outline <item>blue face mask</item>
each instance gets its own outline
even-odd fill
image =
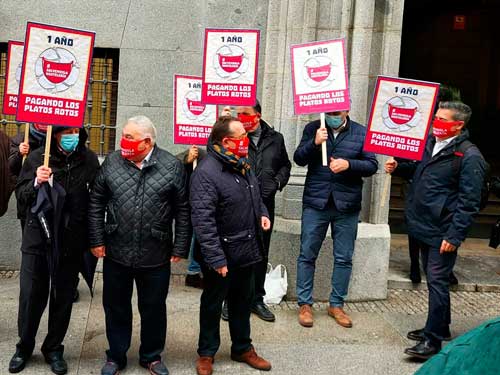
[[[61,138],[60,144],[62,149],[67,152],[73,152],[76,148],[79,142],[79,134],[63,134]]]
[[[335,129],[338,129],[344,122],[343,118],[339,115],[335,116],[336,115],[330,115],[326,114],[325,116],[325,120],[328,127]]]

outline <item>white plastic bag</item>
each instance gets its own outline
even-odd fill
[[[265,280],[264,287],[266,294],[264,297],[264,304],[279,304],[284,296],[286,295],[287,291],[288,284],[287,279],[287,272],[286,267],[282,264],[277,265],[274,269],[270,263],[268,263],[268,271],[266,274]]]

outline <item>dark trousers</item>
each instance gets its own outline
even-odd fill
[[[408,235],[409,252],[410,260],[410,274],[413,279],[420,279],[420,248],[419,241],[410,235]]]
[[[141,363],[149,363],[154,361],[161,360],[161,354],[165,347],[167,323],[166,310],[166,300],[169,286],[170,272],[170,263],[160,267],[137,269],[125,266],[104,257],[103,272],[103,301],[106,323],[106,333],[110,349],[106,353],[108,359],[117,363],[123,369],[127,363],[126,355],[131,343],[133,314],[131,304],[134,279],[136,284],[139,311],[141,320],[140,344],[139,355]]]
[[[64,348],[62,344],[69,325],[72,309],[74,293],[77,285],[80,262],[80,257],[62,255],[57,273],[55,288],[51,283],[46,255],[39,255],[22,253],[22,258],[20,276],[20,290],[18,320],[18,332],[20,339],[16,347],[23,353],[30,355],[34,349],[36,336],[41,318],[49,300],[48,332],[41,349],[45,355],[54,352],[63,352]]]
[[[275,204],[274,197],[264,200],[264,203],[269,213],[270,218],[271,222],[271,226],[270,230],[263,232],[264,252],[264,259],[259,263],[255,265],[255,293],[254,304],[258,304],[263,303],[263,298],[265,295],[264,282],[265,284],[265,278],[267,271],[268,259],[271,237],[273,229],[274,224],[275,208]]]
[[[457,257],[457,251],[440,254],[439,249],[420,242],[423,269],[426,273],[429,298],[429,306],[426,324],[424,329],[424,333],[427,339],[431,340],[435,345],[440,346],[444,337],[449,335],[449,326],[451,322],[451,311],[449,287],[449,279]]]
[[[251,348],[250,329],[250,310],[253,299],[254,289],[254,266],[230,269],[226,277],[221,277],[217,272],[202,265],[204,288],[201,296],[200,315],[200,331],[198,347],[198,355],[214,357],[220,346],[220,323],[222,303],[226,297],[228,309],[230,337],[232,341],[231,352],[235,354],[242,354]]]

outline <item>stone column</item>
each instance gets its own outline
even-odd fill
[[[404,0],[365,0],[361,2],[353,0],[269,0],[266,48],[266,63],[264,72],[263,103],[264,117],[284,135],[288,152],[291,159],[303,133],[303,125],[318,116],[294,116],[293,109],[290,61],[290,44],[345,37],[352,104],[351,117],[357,122],[366,123],[370,107],[376,75],[397,75],[399,66],[399,51]],[[365,181],[363,205],[361,218],[364,223],[360,225],[349,297],[352,300],[385,298],[387,290],[387,277],[390,237],[388,225],[388,201],[383,207],[380,203],[385,175],[379,167],[379,173]],[[300,244],[300,217],[302,209],[302,196],[306,169],[294,165],[291,179],[283,194],[277,197],[278,215],[275,225],[271,256],[271,262],[287,264],[290,280],[289,294],[294,296],[296,258]],[[327,239],[317,263],[316,298],[328,299],[332,259],[331,240]],[[379,159],[381,168],[384,157]]]

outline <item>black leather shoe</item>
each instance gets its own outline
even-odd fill
[[[420,359],[426,360],[430,358],[436,354],[440,351],[440,347],[434,345],[428,340],[423,340],[416,345],[412,347],[405,349],[404,353],[410,356]]]
[[[275,316],[264,303],[257,303],[252,306],[251,311],[251,312],[255,314],[261,319],[268,322],[274,322],[275,320]]]
[[[169,373],[168,369],[167,368],[162,361],[155,361],[150,363],[140,362],[141,366],[149,370],[150,374],[157,375],[168,375]]]
[[[26,364],[30,357],[30,355],[26,355],[21,352],[20,350],[16,350],[15,354],[14,354],[9,363],[9,372],[12,373],[18,373],[22,371],[25,368]]]
[[[221,316],[222,320],[227,321],[229,320],[229,315],[228,310],[227,303],[225,300],[223,303]]]
[[[119,374],[119,365],[115,362],[111,361],[107,361],[101,370],[101,375],[115,375]]]
[[[407,337],[408,339],[416,341],[422,341],[426,339],[424,335],[424,328],[408,332]],[[445,341],[450,341],[451,339],[451,334],[449,331],[446,336],[442,339]]]
[[[63,375],[67,373],[67,364],[65,360],[63,358],[63,354],[60,352],[53,352],[46,355],[45,356],[45,360],[51,367],[52,372],[59,375]]]

